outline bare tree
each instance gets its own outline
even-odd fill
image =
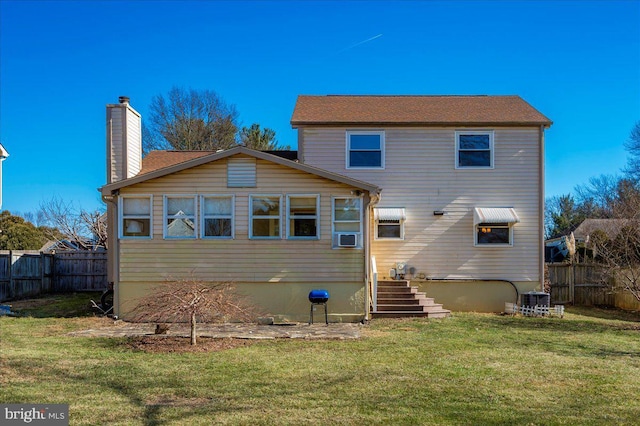
[[[627,161],[627,166],[624,171],[627,177],[636,183],[640,183],[640,121],[637,121],[631,131],[628,139],[625,143],[625,147],[629,154],[629,157]]]
[[[54,240],[60,240],[61,235],[68,240],[82,249],[87,250],[92,250],[98,247],[102,247],[107,248],[107,225],[105,213],[98,210],[94,211],[87,211],[77,207],[71,202],[67,202],[58,197],[54,197],[49,200],[40,203],[40,209],[37,216],[45,223],[58,232],[49,232],[47,238]]]
[[[633,219],[618,219],[620,223],[619,232],[614,236],[608,235],[604,232],[594,232],[591,239],[590,244],[593,248],[595,260],[603,267],[603,283],[608,285],[619,284],[640,302],[640,221]]]
[[[190,322],[190,345],[196,345],[196,322],[222,322],[235,321],[248,322],[256,320],[260,314],[255,306],[248,302],[247,298],[237,293],[232,282],[206,282],[196,279],[180,279],[167,282],[156,286],[151,294],[141,300],[132,311],[131,317],[132,321],[175,322]]]
[[[236,145],[237,120],[238,114],[234,105],[227,104],[217,93],[211,90],[198,90],[173,87],[166,96],[158,95],[153,98],[150,106],[148,119],[142,130],[144,154],[157,149],[188,150],[211,150],[226,149]]]

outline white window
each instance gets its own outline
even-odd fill
[[[289,195],[287,198],[287,238],[292,239],[319,239],[319,195]]]
[[[196,196],[164,196],[164,238],[196,238]]]
[[[119,238],[152,238],[152,195],[123,195],[119,204],[119,215],[120,217]]]
[[[214,195],[201,197],[201,238],[224,239],[230,239],[234,238],[234,196]]]
[[[249,234],[250,238],[261,239],[281,239],[281,195],[251,195],[250,202]]]
[[[493,131],[458,131],[455,133],[456,141],[456,168],[470,168],[468,169],[479,168],[490,169],[494,167],[493,159],[494,155],[493,145],[494,137]]]
[[[371,169],[384,169],[384,131],[347,131],[346,136],[346,169],[358,168]]]
[[[514,208],[474,208],[474,242],[476,246],[513,246],[513,228],[515,224],[519,222],[519,218]]]
[[[376,226],[376,239],[404,239],[404,223],[406,219],[405,210],[402,208],[374,208],[374,218]]]
[[[362,248],[362,210],[361,205],[363,201],[359,198],[333,198],[332,203],[333,243],[333,247],[353,247]]]

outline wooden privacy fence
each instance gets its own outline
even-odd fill
[[[74,251],[49,254],[30,251],[0,251],[0,302],[8,300],[51,292],[86,291],[104,291],[107,287],[107,252]]]
[[[606,280],[602,266],[589,264],[548,264],[548,278],[550,285],[551,304],[570,304],[586,306],[598,305],[611,306],[631,310],[640,310],[640,304],[637,300],[614,281]]]

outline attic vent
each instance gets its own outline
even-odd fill
[[[229,158],[227,165],[227,186],[231,188],[239,188],[256,187],[256,162],[255,158]]]

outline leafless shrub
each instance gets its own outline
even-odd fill
[[[131,312],[131,321],[149,321],[166,323],[185,322],[190,322],[190,341],[192,345],[196,345],[196,322],[251,322],[256,320],[260,313],[254,304],[250,303],[246,297],[238,293],[232,282],[207,282],[193,278],[172,280],[154,287],[153,291],[141,300]]]

